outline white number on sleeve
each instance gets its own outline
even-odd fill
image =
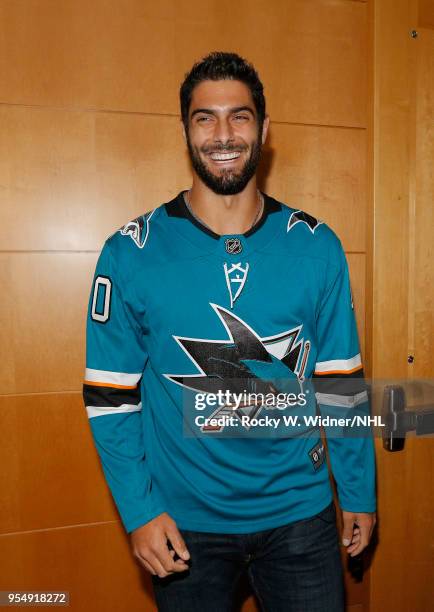
[[[95,280],[92,303],[91,314],[92,319],[99,322],[104,323],[109,319],[110,313],[110,305],[112,284],[110,278],[103,276],[98,276]],[[103,303],[103,311],[100,310],[96,311],[99,294],[100,295],[101,290],[104,294]]]

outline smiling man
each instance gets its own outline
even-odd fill
[[[203,81],[195,87],[192,93],[193,110],[183,127],[192,164],[199,181],[194,181],[193,185],[197,190],[202,185],[216,195],[238,195],[251,183],[254,188],[257,182],[250,180],[254,177],[260,159],[261,145],[265,142],[269,121],[268,117],[258,118],[249,88],[243,82],[231,80],[221,80],[216,82]]]
[[[182,128],[193,168],[192,187],[126,224],[107,239],[99,257],[89,302],[84,397],[91,428],[104,472],[137,560],[151,573],[159,611],[229,612],[239,576],[245,571],[263,609],[272,612],[288,611],[337,612],[344,609],[343,582],[335,511],[323,443],[317,425],[303,425],[320,410],[322,414],[340,418],[369,413],[345,256],[339,239],[327,225],[303,211],[291,208],[258,189],[256,174],[269,126],[262,85],[253,66],[234,53],[214,52],[192,67],[180,89]],[[375,462],[371,433],[356,436],[326,428],[330,459],[344,525],[340,539],[350,555],[357,555],[367,546],[375,524]],[[267,400],[280,397],[278,405]]]

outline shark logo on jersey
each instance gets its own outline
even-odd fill
[[[290,216],[287,227],[287,233],[298,223],[305,223],[309,228],[313,235],[315,230],[319,225],[325,223],[321,220],[319,220],[303,211],[299,210],[293,212]]]
[[[149,234],[149,223],[152,216],[155,211],[155,209],[135,219],[128,222],[119,230],[121,234],[125,236],[129,235],[137,246],[140,248],[143,248],[148,238]]]
[[[301,337],[302,325],[272,336],[261,337],[243,320],[225,308],[216,304],[210,303],[226,331],[226,337],[220,340],[172,336],[198,370],[197,374],[163,374],[166,378],[186,388],[202,393],[212,393],[225,392],[229,389],[231,393],[240,393],[244,392],[262,394],[279,393],[279,386],[284,380],[289,382],[293,391],[297,386],[301,390],[311,343]],[[244,406],[235,410],[227,405],[218,407],[211,417],[233,414],[239,418],[246,415],[251,417],[257,415],[263,408],[267,409],[267,405],[255,403],[251,406]],[[216,432],[216,427],[208,429]],[[202,431],[209,430],[203,426]]]

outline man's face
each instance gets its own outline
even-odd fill
[[[185,136],[193,168],[201,180],[213,191],[221,195],[231,195],[241,192],[256,172],[260,157],[262,145],[265,141],[268,128],[268,116],[264,121],[262,131],[260,135],[255,106],[248,86],[239,81],[226,79],[217,81],[203,81],[193,90],[189,113],[189,128]]]

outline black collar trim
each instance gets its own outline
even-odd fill
[[[176,217],[187,218],[198,228],[218,241],[221,237],[221,236],[201,223],[198,219],[192,215],[185,202],[184,197],[184,193],[188,190],[183,190],[171,201],[165,204],[167,214],[171,217]],[[282,207],[281,203],[266,194],[261,192],[264,197],[264,208],[260,218],[246,233],[242,234],[245,237],[249,237],[262,227],[265,222],[268,215],[274,212],[280,211]]]

